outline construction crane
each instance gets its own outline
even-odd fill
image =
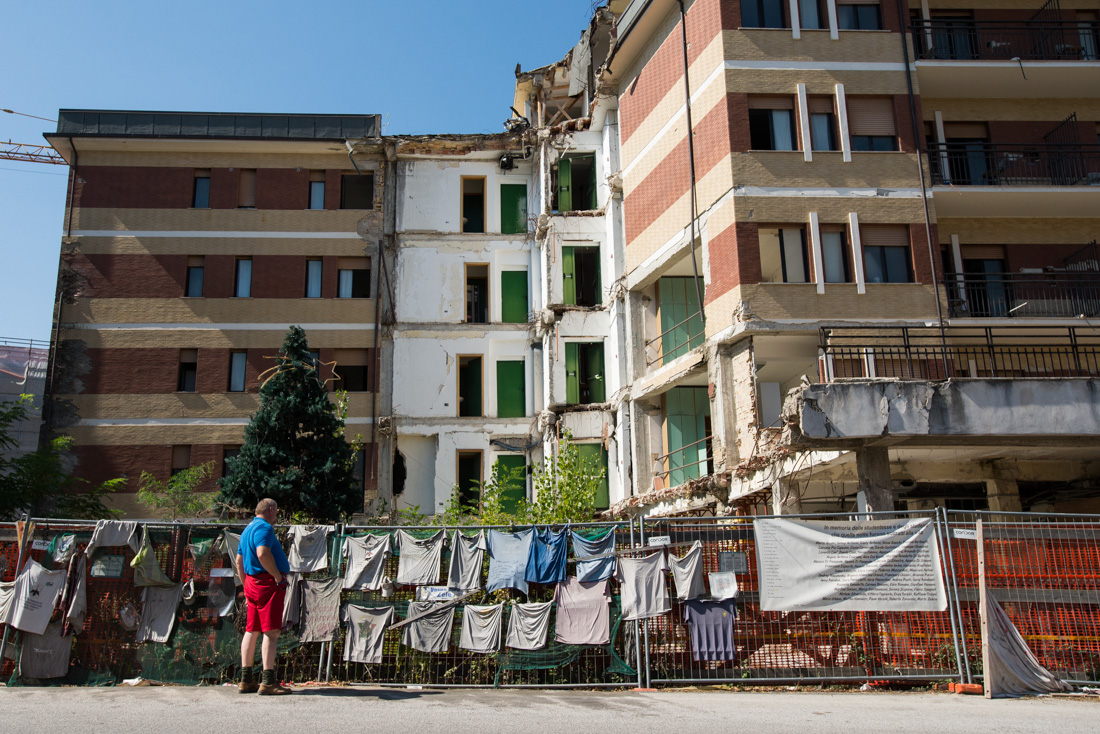
[[[26,162],[67,165],[66,161],[51,146],[14,143],[10,140],[5,143],[0,141],[0,160],[12,160]],[[0,109],[1,112],[52,122],[57,121],[7,109]]]

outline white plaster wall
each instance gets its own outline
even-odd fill
[[[420,512],[430,512],[430,508],[434,507],[436,491],[435,473],[437,448],[437,442],[435,436],[410,436],[402,435],[398,437],[397,448],[404,457],[407,471],[404,491],[395,500],[398,510],[420,505]]]
[[[552,336],[546,350],[551,355],[549,369],[552,374],[552,384],[548,403],[564,404],[566,400],[565,344],[571,342],[604,342],[605,397],[610,400],[621,387],[619,363],[621,354],[618,342],[606,328],[601,332],[594,330],[577,330],[582,334],[589,334],[584,336]],[[596,312],[589,314],[580,314],[592,317],[602,317],[606,324],[609,319],[607,312]]]
[[[427,231],[461,233],[461,176],[484,176],[486,180],[486,233],[499,233],[501,220],[500,207],[500,185],[525,183],[528,187],[528,216],[538,211],[532,185],[531,165],[520,163],[513,171],[502,172],[497,163],[500,153],[496,153],[494,158],[479,160],[406,160],[399,163],[398,184],[397,231]]]

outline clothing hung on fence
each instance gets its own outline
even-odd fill
[[[528,604],[517,603],[513,604],[510,611],[508,629],[505,643],[507,647],[524,650],[537,650],[546,646],[552,602],[537,602]]]
[[[441,570],[441,556],[446,531],[441,530],[426,538],[421,540],[402,530],[397,530],[394,536],[396,543],[399,557],[397,577],[395,583],[401,585],[430,585],[439,583]]]
[[[556,531],[549,528],[537,528],[534,533],[524,579],[530,583],[556,584],[566,580],[566,565],[569,546],[569,528]]]
[[[414,601],[409,603],[407,619],[427,612],[426,616],[404,625],[402,636],[402,644],[426,653],[448,652],[450,643],[455,607],[451,605],[441,609],[438,602],[418,602]]]
[[[39,679],[63,678],[69,672],[73,636],[62,635],[62,623],[49,624],[43,634],[23,634],[19,658],[19,674],[23,677]]]
[[[290,571],[303,573],[324,570],[328,568],[328,549],[327,538],[333,527],[329,526],[311,527],[296,525],[289,529],[288,536],[290,547],[287,555]]]
[[[344,620],[346,627],[343,658],[345,661],[369,664],[378,664],[382,662],[383,646],[385,633],[396,617],[393,606],[371,607],[349,604],[344,607]]]
[[[283,575],[287,582],[287,587],[284,599],[283,626],[284,630],[296,628],[299,624],[302,603],[300,574],[294,573],[288,573]]]
[[[496,530],[489,530],[487,540],[490,562],[486,590],[490,592],[503,588],[514,588],[525,594],[529,591],[525,576],[535,530],[530,528],[516,532],[504,532]]]
[[[128,545],[135,553],[139,550],[138,523],[133,522],[98,520],[91,539],[85,549],[85,554],[91,556],[95,549],[103,547],[110,547]]]
[[[734,599],[738,594],[738,586],[735,572],[729,571],[727,572],[714,572],[709,574],[710,590],[711,598],[717,600]]]
[[[456,529],[452,537],[451,554],[447,584],[448,588],[460,592],[467,592],[482,588],[481,581],[481,575],[484,553],[487,547],[484,529],[472,535],[466,535]]]
[[[727,661],[736,659],[736,644],[734,638],[734,625],[736,618],[736,602],[732,600],[723,600],[719,601],[694,599],[685,602],[683,612],[684,619],[689,629],[694,660]]]
[[[620,590],[623,614],[623,619],[630,620],[651,618],[668,612],[671,608],[664,574],[668,572],[669,568],[663,550],[640,558],[619,557],[615,576],[620,582]]]
[[[236,589],[234,580],[231,574],[227,576],[223,576],[211,574],[208,580],[206,595],[206,607],[213,617],[228,616],[234,612],[236,599]]]
[[[82,632],[87,610],[87,555],[72,555],[69,560],[68,568],[59,603],[60,608],[65,612],[61,633],[66,636]]]
[[[607,580],[586,583],[580,582],[573,576],[556,586],[554,597],[557,607],[555,630],[555,640],[560,643],[580,645],[597,645],[608,644],[610,640],[610,619],[609,608],[610,598]]]
[[[345,537],[342,554],[347,560],[343,578],[343,588],[365,591],[380,590],[385,569],[386,559],[391,555],[389,535],[371,535],[359,537]]]
[[[683,556],[677,557],[669,554],[668,561],[675,585],[677,598],[682,601],[697,598],[705,592],[702,570],[702,542],[697,539]]]
[[[138,587],[160,586],[165,587],[173,586],[174,582],[166,576],[160,565],[150,540],[148,528],[143,528],[141,545],[130,565],[134,570],[134,585]]]
[[[466,605],[463,609],[462,622],[459,647],[477,653],[494,653],[500,649],[503,611],[503,603],[493,605]]]
[[[575,531],[571,532],[573,551],[575,557],[581,557],[615,552],[615,529],[613,528],[602,536],[590,539],[582,536]],[[615,573],[616,561],[614,555],[588,561],[577,561],[575,574],[579,581],[586,582],[598,581],[610,578]]]
[[[340,595],[342,588],[342,580],[339,576],[322,579],[300,581],[301,593],[300,631],[299,638],[300,642],[328,642],[333,640],[339,626],[340,612]]]
[[[75,553],[77,544],[75,534],[69,533],[55,536],[52,540],[47,551],[48,556],[51,558],[55,565],[66,565]]]
[[[66,574],[65,570],[49,570],[31,558],[15,581],[10,618],[12,627],[28,633],[42,635],[45,631],[63,588]]]
[[[175,624],[184,584],[180,583],[170,587],[146,586],[142,593],[142,608],[140,621],[136,635],[136,642],[148,642],[167,643]]]
[[[9,624],[11,620],[11,616],[13,609],[13,603],[15,587],[15,580],[8,582],[0,582],[0,624]]]
[[[223,532],[222,541],[229,560],[230,566],[233,569],[235,582],[237,586],[243,586],[243,581],[237,572],[236,561],[241,534],[232,532],[226,528]]]

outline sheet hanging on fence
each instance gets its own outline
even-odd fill
[[[850,521],[806,521],[773,518],[754,520],[760,587],[760,608],[764,611],[943,611],[947,606],[934,523],[930,518]]]
[[[69,671],[73,637],[62,635],[62,624],[58,622],[49,625],[42,635],[28,634],[23,635],[19,664],[19,671],[21,676],[38,679],[48,679],[64,677]]]
[[[459,647],[472,652],[488,654],[497,652],[501,646],[501,637],[503,613],[503,603],[494,605],[466,605],[463,610]]]
[[[454,606],[443,606],[433,602],[413,602],[409,603],[407,617],[411,618],[424,613],[428,614],[407,624],[402,631],[402,644],[423,652],[432,653],[448,652],[455,610]]]
[[[1072,691],[1071,686],[1053,674],[1041,664],[1002,607],[990,594],[987,598],[988,636],[983,642],[989,648],[989,669],[985,671],[986,686],[993,697],[1009,696],[1040,693],[1055,693]]]
[[[302,601],[300,613],[300,626],[299,641],[304,643],[309,642],[330,642],[335,638],[340,619],[340,596],[342,588],[342,577],[328,577],[330,578],[303,580],[299,582]]]
[[[400,585],[433,585],[439,583],[441,555],[446,532],[441,530],[425,539],[419,539],[402,530],[397,530],[394,537],[398,550],[399,559],[396,583]]]
[[[455,529],[452,538],[452,546],[447,588],[463,592],[480,589],[484,553],[487,549],[487,542],[484,530],[468,536]]]

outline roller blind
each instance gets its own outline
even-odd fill
[[[334,358],[338,366],[363,366],[368,365],[368,349],[336,349],[334,352]]]
[[[829,96],[812,96],[808,98],[809,113],[834,113],[834,107],[833,98]]]
[[[1005,259],[1005,250],[1003,246],[999,245],[964,245],[959,248],[963,259]]]
[[[794,104],[793,97],[781,95],[757,95],[748,97],[748,105],[749,109],[768,109],[772,110],[783,109],[794,109]]]
[[[988,139],[988,125],[984,122],[949,122],[944,124],[944,133],[946,138],[977,139]]]
[[[882,136],[896,136],[896,130],[892,98],[886,97],[848,97],[847,102],[849,125],[851,135]]]
[[[860,227],[861,242],[864,247],[875,246],[908,246],[910,242],[909,229],[906,225],[865,225]]]

